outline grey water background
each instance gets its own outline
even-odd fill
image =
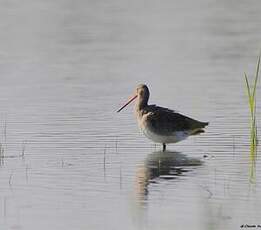
[[[118,1],[78,1],[0,0],[0,106],[1,142],[5,157],[1,159],[0,176],[0,229],[88,229],[92,230],[115,229],[201,229],[239,229],[242,224],[261,224],[260,161],[257,157],[255,175],[251,177],[252,164],[249,160],[249,114],[243,76],[244,71],[253,75],[261,43],[261,2],[257,0],[245,1],[241,0],[155,1]],[[168,153],[161,154],[161,147],[150,142],[139,131],[130,106],[119,114],[114,112],[129,98],[138,83],[146,83],[151,91],[150,101],[176,110],[200,120],[211,122],[206,133],[167,147]],[[260,117],[260,85],[257,91],[257,116]]]

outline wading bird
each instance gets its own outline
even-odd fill
[[[127,103],[122,106],[117,112],[119,112],[129,104],[136,99],[137,99],[135,106],[135,114],[140,128],[146,137],[156,143],[161,143],[163,147],[163,151],[167,150],[166,149],[166,144],[171,143],[175,143],[181,141],[185,139],[189,136],[198,134],[204,132],[203,128],[205,128],[208,124],[208,122],[201,122],[183,115],[172,110],[158,106],[154,105],[148,105],[148,102],[150,94],[148,87],[143,84],[137,85],[137,87],[133,96],[129,99]]]

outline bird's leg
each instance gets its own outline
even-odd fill
[[[165,143],[161,144],[163,145],[163,152],[165,152],[166,148],[166,144]]]

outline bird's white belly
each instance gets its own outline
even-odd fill
[[[170,135],[161,135],[154,132],[148,128],[142,127],[141,128],[141,129],[145,136],[151,140],[156,143],[175,143],[181,141],[185,139],[189,136],[187,132],[185,131],[178,131],[174,132]]]

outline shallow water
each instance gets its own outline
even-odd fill
[[[62,0],[56,1],[14,1],[0,1],[0,68],[0,103],[1,141],[4,152],[0,169],[0,229],[89,229],[94,230],[115,229],[239,229],[242,224],[260,224],[261,209],[260,162],[258,157],[254,177],[249,157],[249,115],[243,76],[244,71],[253,75],[260,44],[261,1],[245,1],[169,1],[91,1],[79,2]],[[130,106],[119,114],[114,113],[131,94],[138,83],[146,83],[151,89],[151,102],[174,109],[200,120],[210,122],[207,132],[174,145],[168,145],[166,154],[161,153],[161,146],[152,144],[139,131]],[[260,104],[258,99],[258,117],[260,117]],[[257,98],[260,98],[260,87],[258,87]]]

